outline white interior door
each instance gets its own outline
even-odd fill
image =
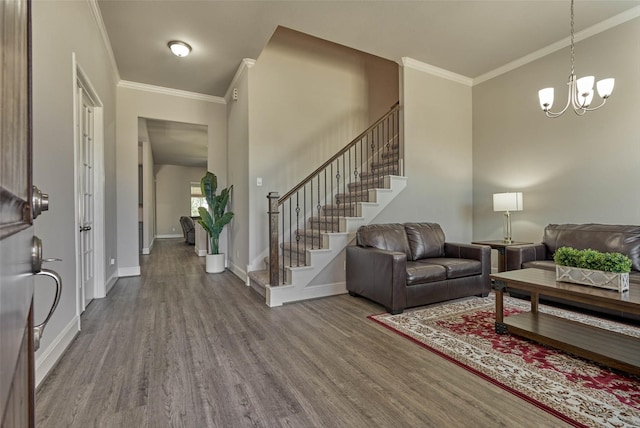
[[[84,89],[79,85],[78,90],[78,116],[77,120],[79,148],[78,159],[78,186],[79,192],[78,196],[80,240],[79,265],[81,270],[80,291],[83,311],[95,296],[95,257],[94,196],[94,132],[95,126],[94,105]]]

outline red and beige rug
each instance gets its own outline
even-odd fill
[[[474,373],[576,426],[597,427],[640,427],[640,379],[601,366],[554,349],[543,346],[513,335],[498,335],[494,332],[495,306],[493,295],[486,298],[476,298],[408,311],[398,315],[383,314],[370,316],[373,320]],[[594,325],[640,338],[640,328],[633,327],[542,305],[540,311]],[[505,297],[505,315],[529,310],[529,302]]]

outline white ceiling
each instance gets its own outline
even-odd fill
[[[207,167],[208,137],[207,126],[201,125],[170,121],[151,119],[145,119],[146,125],[146,134],[141,138],[147,137],[151,145],[155,165],[166,164],[187,166],[194,167]]]
[[[407,57],[474,79],[565,38],[569,35],[569,0],[518,0],[374,1],[364,0],[342,1],[320,0],[274,1],[162,0],[98,0],[99,5],[122,80],[223,97],[243,58],[256,59],[278,26],[283,26],[394,61]],[[620,14],[633,12],[640,8],[640,0],[575,0],[575,27],[578,32]],[[189,43],[194,51],[186,58],[175,57],[168,51],[167,42],[178,39]]]

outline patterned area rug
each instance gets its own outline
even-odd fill
[[[495,310],[494,296],[484,298],[473,298],[437,306],[407,311],[398,315],[383,314],[370,316],[369,318],[459,365],[575,426],[594,427],[640,427],[640,378],[627,375],[513,335],[498,335],[494,332]],[[542,305],[540,311],[619,332],[640,338],[640,328],[633,327]],[[529,302],[505,296],[505,315],[529,311]]]

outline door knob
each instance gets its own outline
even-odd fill
[[[43,275],[53,279],[56,287],[54,299],[51,307],[44,321],[36,326],[34,328],[34,351],[39,350],[40,342],[44,329],[57,307],[59,302],[62,290],[62,281],[60,275],[55,271],[41,268],[43,262],[57,261],[61,259],[42,259],[42,241],[36,236],[33,237],[32,254],[32,266],[34,275]]]
[[[41,192],[35,185],[32,188],[32,204],[33,210],[32,215],[34,219],[40,215],[43,211],[48,211],[49,207],[49,195]]]

